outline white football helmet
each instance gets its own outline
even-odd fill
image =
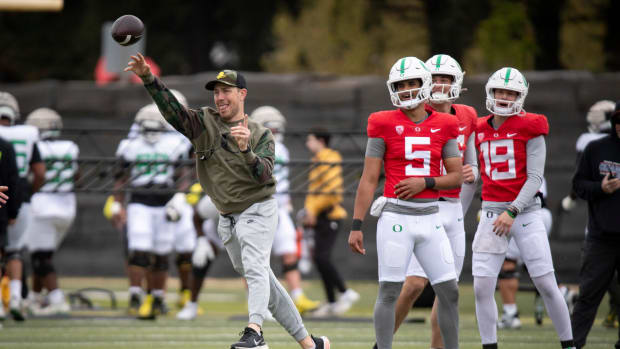
[[[19,118],[20,117],[19,106],[17,101],[13,95],[7,92],[0,92],[0,117],[4,118],[8,118],[10,121],[10,125],[14,125]]]
[[[163,117],[155,104],[151,103],[141,108],[136,115],[135,122],[139,127],[139,133],[148,143],[154,143],[158,141],[162,133],[168,131],[168,124]]]
[[[270,106],[261,106],[253,111],[250,116],[251,119],[265,127],[271,129],[274,134],[274,136],[278,141],[282,141],[283,135],[285,131],[286,123],[286,119],[279,110],[274,107]]]
[[[492,74],[485,87],[487,97],[486,102],[486,106],[487,110],[495,115],[504,116],[510,116],[524,113],[523,107],[525,99],[528,93],[529,85],[523,74],[515,68],[508,67],[504,67]],[[518,92],[519,94],[515,101],[510,101],[494,99],[494,89],[503,89]],[[503,107],[497,106],[497,102],[509,103],[507,107]]]
[[[25,124],[34,126],[38,128],[40,132],[40,138],[45,139],[56,138],[60,136],[60,132],[63,127],[62,119],[60,115],[55,111],[49,108],[38,108],[30,113],[26,119]]]
[[[430,95],[432,79],[430,71],[422,61],[415,57],[405,57],[400,59],[394,64],[390,70],[387,85],[393,105],[396,107],[406,109],[413,109],[428,99]],[[402,81],[413,80],[418,78],[421,82],[421,87],[409,90],[397,91],[396,83]],[[409,94],[409,99],[402,100],[400,96],[405,96]],[[414,98],[414,92],[417,92]]]
[[[171,89],[170,91],[175,97],[179,103],[186,107],[188,106],[188,103],[186,97],[179,91],[175,89]]]
[[[592,105],[589,110],[586,117],[588,124],[588,131],[593,133],[597,133],[606,132],[611,128],[610,118],[613,113],[615,109],[615,103],[609,100],[601,100]]]
[[[455,100],[459,97],[462,87],[464,73],[457,61],[450,56],[445,54],[437,54],[427,60],[425,64],[430,70],[432,75],[446,75],[452,77],[452,84],[436,84],[432,83],[430,101],[438,103],[444,103]],[[434,87],[442,86],[440,91],[434,91]]]

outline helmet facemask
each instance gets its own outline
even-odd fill
[[[489,79],[485,88],[487,96],[486,103],[486,109],[495,115],[502,116],[508,116],[524,114],[523,105],[528,92],[529,86],[525,78],[517,69],[511,68],[502,68],[493,74]],[[517,92],[518,96],[514,101],[495,98],[495,89],[499,89]],[[506,104],[505,106],[497,105],[499,104]]]
[[[414,57],[406,57],[400,59],[395,63],[390,71],[388,81],[386,82],[392,103],[395,107],[403,109],[414,109],[424,102],[429,99],[431,88],[431,76],[430,72],[423,62]],[[399,91],[396,85],[400,82],[409,81],[412,80],[419,80],[421,87]]]
[[[441,104],[454,101],[459,98],[462,87],[464,73],[457,61],[448,55],[443,54],[439,54],[430,58],[425,64],[430,69],[432,76],[440,75],[450,77],[452,81],[450,84],[446,84],[432,83],[431,87],[430,102],[437,104]]]

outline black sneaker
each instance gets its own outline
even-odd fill
[[[322,336],[318,338],[311,335],[311,337],[315,344],[315,349],[330,349],[330,342],[328,338],[324,336]]]
[[[241,337],[239,341],[231,345],[231,349],[244,349],[248,348],[259,349],[268,349],[268,347],[264,340],[262,333],[258,333],[253,329],[249,327],[246,327],[243,332],[240,333]]]
[[[152,310],[155,315],[166,315],[168,312],[168,308],[166,304],[163,299],[164,298],[158,297],[154,297],[153,304],[152,306],[153,310]]]
[[[140,295],[136,294],[132,294],[130,298],[129,303],[128,311],[129,315],[138,315],[138,312],[141,305],[141,302]]]

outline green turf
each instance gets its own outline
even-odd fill
[[[173,318],[176,311],[172,298],[168,303],[173,310],[171,314],[153,321],[142,321],[126,318],[123,310],[127,302],[124,294],[120,294],[119,305],[121,309],[114,311],[106,309],[109,305],[108,300],[98,299],[95,303],[102,308],[96,311],[74,311],[71,318],[61,319],[32,318],[23,323],[6,320],[0,334],[0,348],[88,348],[99,349],[130,348],[216,348],[227,349],[233,341],[238,340],[238,334],[245,325],[244,321],[230,321],[231,317],[244,315],[246,310],[244,285],[240,280],[209,280],[201,297],[201,305],[207,313],[194,321],[182,322]],[[545,318],[542,326],[535,325],[533,315],[533,293],[519,293],[518,300],[523,326],[520,330],[498,331],[500,348],[559,348],[559,342],[549,318]],[[349,322],[307,321],[306,326],[314,334],[325,335],[330,338],[334,349],[371,348],[374,341],[374,330],[371,322]],[[471,284],[462,284],[460,288],[460,338],[461,348],[481,348],[474,312],[474,300]],[[426,323],[409,323],[402,326],[394,341],[394,348],[429,348],[430,329],[428,322],[429,310],[416,310],[411,312],[410,318],[426,318]],[[362,293],[362,298],[346,316],[371,319],[377,287],[375,282],[351,282],[350,286]],[[600,324],[608,306],[605,300],[599,311],[598,318],[589,336],[587,348],[612,348],[617,338],[617,330],[604,329]],[[69,291],[88,286],[104,287],[118,291],[126,291],[126,282],[121,279],[67,279],[60,280],[63,287]],[[278,324],[267,322],[264,328],[266,340],[272,349],[299,348],[296,344]],[[305,291],[311,298],[319,299],[323,296],[319,282],[307,282]],[[169,283],[169,294],[174,297],[176,282]]]

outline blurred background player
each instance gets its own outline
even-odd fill
[[[15,193],[18,187],[19,177],[15,153],[12,144],[0,137],[0,185],[0,215],[0,276],[5,282],[3,286],[7,288],[7,294],[11,294],[8,288],[8,278],[6,281],[3,276],[4,252],[7,241],[7,232],[8,226],[15,223],[21,204],[20,196]],[[6,316],[4,300],[0,299],[0,321],[4,320]]]
[[[199,183],[195,183],[190,189],[190,191],[187,195],[187,202],[194,207],[193,221],[197,236],[196,246],[192,255],[192,277],[190,285],[191,294],[190,298],[185,304],[183,308],[177,315],[177,319],[182,320],[193,320],[203,312],[198,303],[198,298],[207,274],[213,263],[216,258],[224,248],[224,245],[217,233],[217,225],[219,221],[219,213],[210,198],[204,193]]]
[[[477,120],[476,133],[476,147],[479,152],[480,170],[482,182],[482,213],[472,246],[473,251],[472,268],[477,320],[483,348],[497,348],[497,322],[498,312],[494,297],[498,277],[507,252],[509,239],[514,239],[523,254],[523,260],[535,286],[541,294],[550,317],[560,340],[562,348],[574,348],[573,338],[568,309],[556,281],[550,247],[540,210],[541,204],[536,194],[542,184],[546,154],[545,137],[548,133],[548,122],[544,115],[524,112],[523,105],[529,90],[527,80],[517,69],[505,67],[492,74],[486,85],[486,106],[491,114]]]
[[[575,343],[578,349],[585,346],[587,337],[595,318],[597,310],[606,291],[613,279],[620,271],[620,226],[618,216],[620,209],[620,155],[620,105],[617,103],[615,111],[611,118],[611,134],[588,144],[584,151],[573,179],[573,188],[579,197],[588,201],[588,233],[584,242],[581,268],[579,276],[579,282],[580,294],[575,307],[572,319],[572,324],[575,335]],[[615,348],[620,348],[620,329],[618,329],[618,340],[615,344]]]
[[[291,217],[293,210],[291,199],[289,193],[289,172],[288,163],[290,159],[288,150],[283,142],[286,124],[286,120],[279,110],[271,106],[261,106],[253,111],[250,118],[271,130],[275,141],[275,160],[273,174],[276,180],[276,194],[274,195],[278,202],[278,227],[276,231],[271,253],[282,260],[282,272],[290,294],[300,314],[315,310],[321,302],[311,300],[306,297],[301,286],[301,274],[298,268],[300,253],[299,249],[297,231]]]
[[[315,311],[312,315],[320,317],[343,314],[350,309],[353,304],[359,300],[360,296],[357,292],[347,287],[343,278],[332,261],[331,256],[342,222],[348,214],[342,205],[343,180],[342,175],[341,156],[339,152],[329,147],[330,135],[326,130],[318,127],[312,129],[306,138],[306,146],[312,154],[312,168],[309,173],[308,190],[304,207],[305,211],[304,226],[314,228],[314,238],[313,259],[322,280],[328,301]],[[337,301],[335,291],[340,293]]]
[[[20,115],[17,100],[10,94],[6,92],[0,92],[0,137],[12,143],[15,151],[20,179],[20,184],[16,191],[21,197],[22,204],[16,222],[8,227],[8,241],[5,251],[7,263],[6,268],[10,281],[10,295],[9,310],[14,319],[18,321],[24,321],[22,305],[23,248],[25,247],[25,240],[24,233],[29,222],[31,209],[30,200],[31,196],[39,190],[45,181],[45,164],[42,160],[36,143],[39,139],[39,133],[36,127],[29,125],[17,125]],[[32,174],[32,184],[28,179]]]
[[[585,148],[590,142],[604,137],[608,135],[612,132],[610,119],[616,107],[616,103],[609,100],[601,100],[591,106],[586,116],[586,120],[588,123],[588,132],[581,134],[577,140],[576,145],[577,156],[576,159],[576,165],[578,165],[582,154]],[[619,327],[619,321],[616,309],[620,304],[620,285],[618,281],[618,275],[616,275],[610,284],[608,289],[609,301],[609,311],[603,322],[603,326],[611,328]],[[562,200],[562,208],[564,212],[568,212],[574,209],[577,204],[577,195],[571,187],[571,193]],[[584,231],[587,237],[587,225]]]
[[[176,170],[173,162],[188,158],[189,144],[177,135],[167,133],[167,124],[157,109],[148,104],[138,112],[135,120],[140,128],[139,136],[121,141],[116,156],[122,161],[124,170],[115,184],[115,200],[122,205],[114,220],[126,221],[129,253],[128,266],[130,285],[129,291],[130,297],[129,310],[131,314],[138,314],[140,318],[149,319],[166,312],[164,298],[168,267],[168,259],[173,247],[175,238],[174,233],[175,226],[166,213],[166,206],[174,196],[168,192],[175,187]],[[142,305],[141,299],[143,294],[142,285],[148,269],[152,270],[151,281],[152,293],[147,295]],[[127,208],[123,208],[124,194],[120,189],[128,184],[133,190],[128,201]]]
[[[521,327],[521,322],[516,301],[516,298],[519,287],[519,278],[520,274],[519,270],[523,265],[523,260],[519,249],[514,239],[510,239],[505,259],[498,277],[498,288],[502,301],[502,305],[503,311],[498,323],[498,328],[503,329],[517,329]],[[548,237],[551,233],[553,224],[553,218],[551,212],[546,205],[547,193],[547,187],[546,180],[543,178],[542,184],[537,194],[541,202],[541,207],[540,214]],[[559,285],[560,290],[564,298],[571,314],[577,295],[576,293],[565,285]],[[535,291],[535,312],[534,316],[537,324],[542,324],[544,313],[544,303],[538,291]]]
[[[455,115],[458,120],[458,133],[457,142],[463,163],[463,185],[457,189],[440,191],[439,196],[439,215],[451,245],[454,259],[454,266],[458,279],[462,270],[465,254],[465,240],[464,217],[471,202],[476,188],[475,183],[478,176],[478,168],[475,149],[475,136],[474,132],[477,115],[476,111],[470,106],[454,103],[461,94],[464,73],[457,61],[448,55],[438,54],[428,59],[425,65],[430,69],[432,77],[431,94],[427,104],[433,109],[439,112]],[[413,254],[407,270],[407,276],[396,305],[395,333],[403,322],[415,302],[422,293],[428,283],[428,279],[422,267]],[[437,299],[435,299],[431,314],[431,348],[443,348],[437,317]],[[442,165],[442,174],[446,173]]]
[[[48,108],[39,108],[30,113],[26,119],[25,124],[38,128],[40,135],[40,139],[37,143],[41,158],[46,165],[45,182],[39,191],[32,196],[31,203],[31,219],[25,233],[27,247],[30,252],[33,271],[32,286],[29,296],[29,307],[35,315],[63,314],[69,312],[70,308],[61,289],[59,288],[57,274],[52,260],[55,252],[60,245],[74,220],[76,213],[76,197],[73,191],[74,181],[79,177],[77,161],[79,153],[79,147],[72,141],[59,139],[61,131],[63,126],[61,116],[53,110]],[[42,295],[43,290],[47,290],[47,296]]]

